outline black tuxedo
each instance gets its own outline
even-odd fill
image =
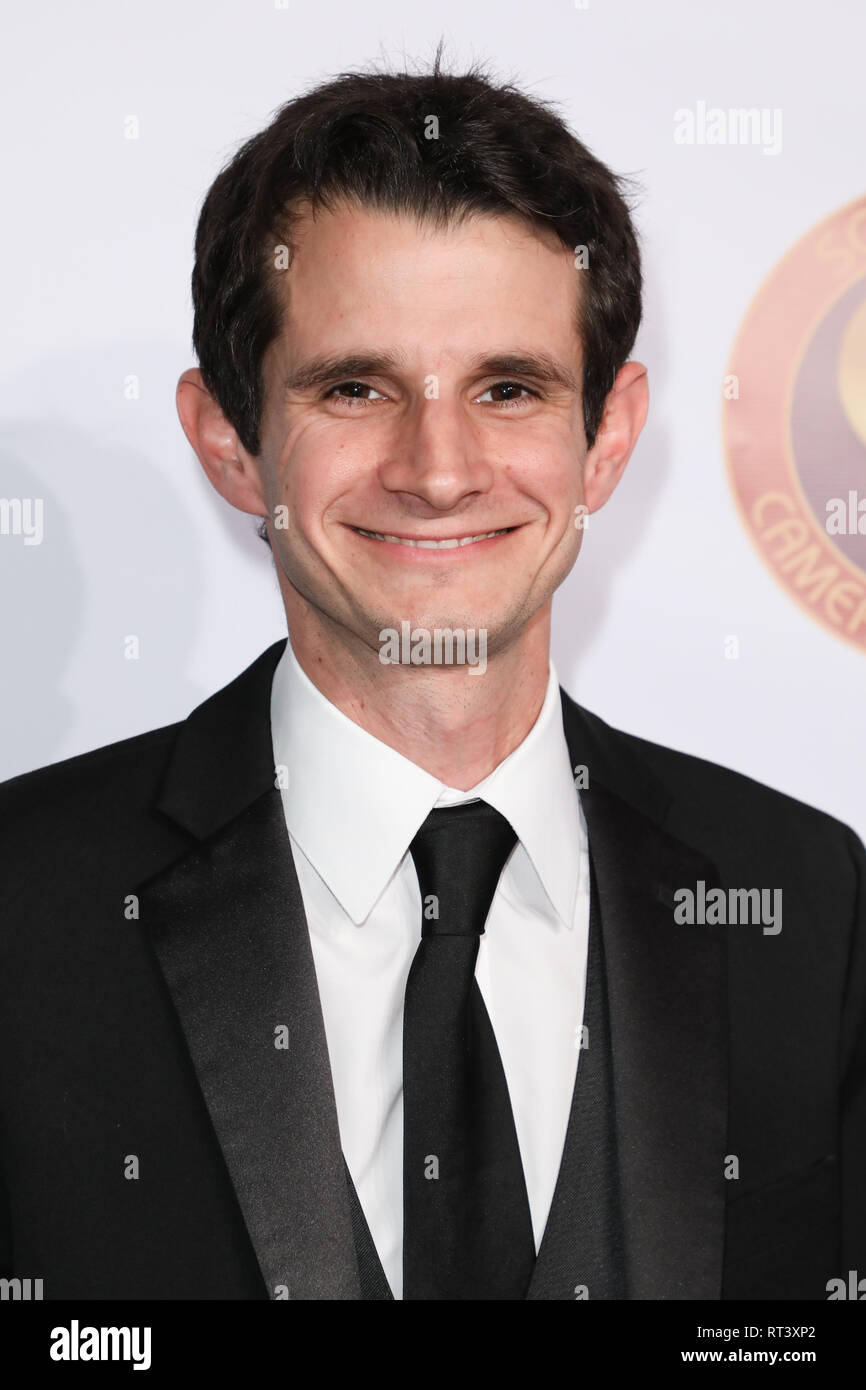
[[[351,1299],[389,1296],[344,1163],[311,948],[273,767],[269,711],[271,677],[285,642],[278,642],[183,721],[19,777],[0,786],[4,862],[0,887],[0,1275],[43,1279],[45,1298]],[[866,1267],[866,853],[853,831],[827,815],[724,768],[614,730],[563,695],[563,722],[573,763],[587,766],[589,786],[580,792],[589,834],[593,893],[586,1012],[588,1030],[557,1187],[528,1297],[545,1299],[625,1297],[635,1299],[826,1298],[826,1281]],[[674,920],[673,893],[702,881],[711,886],[781,888],[784,908],[782,932],[767,935],[759,925],[680,925]]]

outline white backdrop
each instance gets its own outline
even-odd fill
[[[497,74],[559,104],[576,133],[617,172],[637,175],[645,191],[637,212],[647,278],[644,325],[634,354],[648,365],[652,400],[649,421],[618,491],[589,527],[578,563],[555,603],[554,660],[569,693],[616,726],[738,769],[845,819],[866,837],[866,651],[836,637],[793,601],[762,562],[740,520],[725,466],[721,433],[721,383],[737,332],[754,294],[793,243],[838,208],[866,194],[865,8],[859,1],[729,0],[724,6],[692,0],[573,1],[445,0],[414,12],[393,0],[274,5],[274,0],[156,0],[134,8],[100,0],[74,6],[47,0],[7,11],[2,116],[6,216],[3,220],[0,496],[45,499],[42,544],[2,534],[3,731],[0,777],[7,777],[182,717],[286,630],[268,548],[255,536],[255,521],[232,510],[211,490],[180,429],[173,404],[176,378],[192,362],[189,285],[194,228],[201,199],[224,160],[288,98],[327,76],[379,59],[427,59],[442,34],[451,64],[489,57]],[[674,140],[674,111],[701,103],[782,111],[782,150],[768,157],[759,146],[682,146]],[[127,634],[141,638],[141,660],[123,659]],[[739,659],[724,657],[729,635],[739,637]],[[139,122],[139,139],[123,138],[128,116]],[[138,378],[138,399],[128,399],[128,378]]]

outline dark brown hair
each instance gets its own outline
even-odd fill
[[[588,446],[594,442],[616,374],[631,352],[640,322],[642,281],[639,246],[624,193],[629,180],[616,175],[570,132],[551,104],[489,79],[478,63],[459,76],[442,71],[440,39],[430,73],[346,72],[281,106],[268,127],[247,141],[221,171],[206,195],[197,226],[192,291],[194,314],[193,344],[204,381],[248,452],[258,455],[263,401],[263,357],[281,328],[280,270],[275,269],[275,247],[292,246],[291,231],[299,204],[329,208],[343,200],[394,213],[409,213],[443,228],[473,214],[516,215],[538,229],[552,230],[567,248],[586,247],[586,268],[580,271],[576,326],[583,348],[582,404]],[[432,116],[438,121],[438,138],[430,138]]]

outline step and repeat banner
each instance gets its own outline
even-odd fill
[[[2,779],[181,718],[286,631],[271,559],[252,518],[231,510],[210,487],[176,420],[176,378],[195,361],[190,347],[192,242],[201,200],[222,164],[286,100],[327,77],[375,63],[423,69],[441,37],[454,72],[481,57],[495,74],[554,104],[597,156],[633,181],[646,280],[643,324],[633,355],[649,369],[649,420],[613,498],[589,520],[580,557],[554,602],[553,655],[560,681],[576,699],[615,726],[737,769],[839,817],[866,835],[866,98],[862,75],[866,20],[858,0],[831,0],[823,7],[737,0],[723,7],[678,0],[459,4],[412,10],[392,0],[308,7],[295,0],[157,1],[133,10],[104,2],[72,8],[53,1],[7,16],[9,64],[2,94],[6,195],[0,412],[0,562],[3,594]]]

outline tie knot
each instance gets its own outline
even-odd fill
[[[485,801],[478,800],[432,810],[411,842],[410,849],[416,868],[424,907],[422,932],[424,936],[482,934],[496,887],[506,860],[517,839],[516,833],[506,818]],[[435,909],[430,913],[427,900],[435,898]]]

